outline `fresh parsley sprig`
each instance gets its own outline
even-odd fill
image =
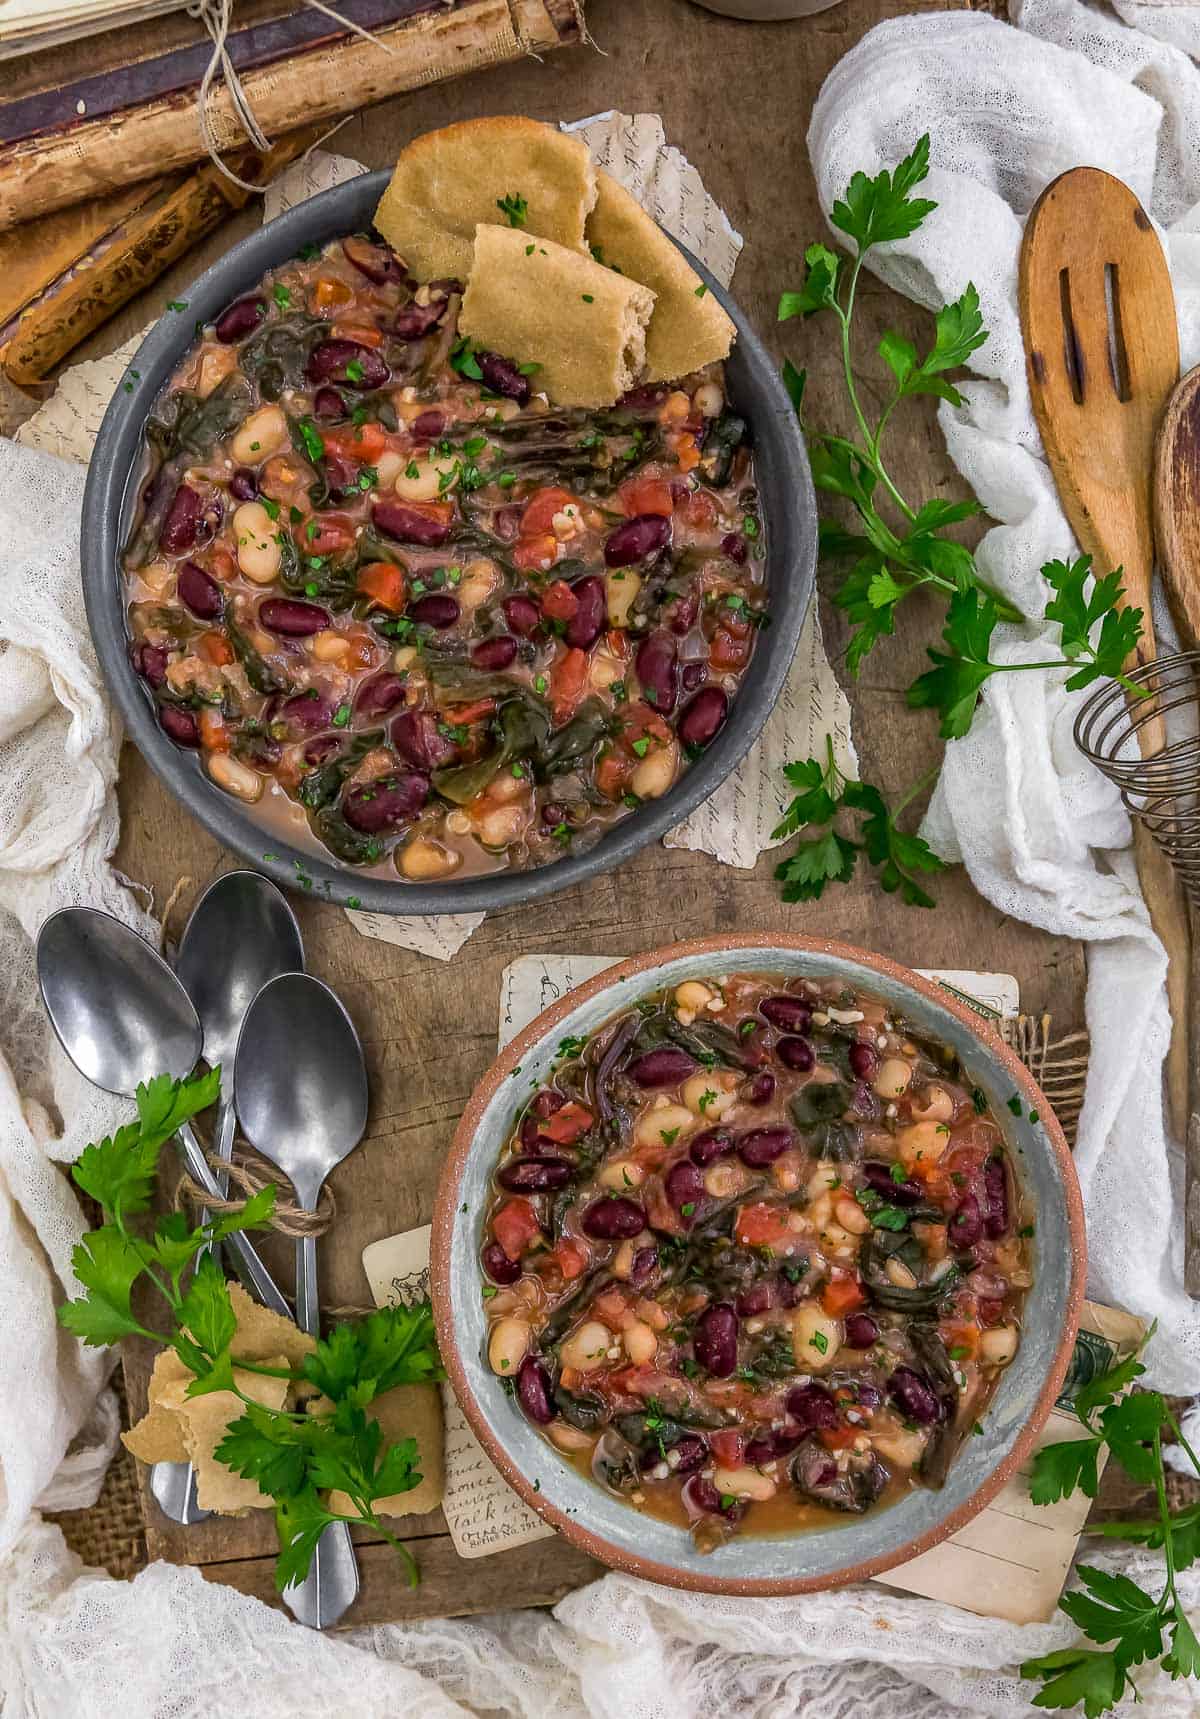
[[[231,1470],[251,1479],[274,1501],[281,1550],[275,1575],[280,1589],[304,1579],[323,1528],[337,1520],[369,1525],[403,1557],[415,1585],[417,1567],[406,1547],[379,1520],[376,1503],[418,1485],[417,1446],[411,1437],[385,1446],[380,1425],[365,1412],[376,1397],[400,1384],[435,1382],[442,1374],[429,1304],[381,1309],[359,1322],[336,1325],[306,1358],[300,1374],[232,1355],[237,1325],[229,1291],[210,1246],[235,1231],[264,1227],[274,1210],[275,1188],[269,1184],[237,1211],[192,1228],[181,1211],[159,1216],[147,1236],[128,1221],[149,1212],[161,1149],[185,1121],[217,1100],[220,1071],[181,1081],[160,1076],[137,1091],[138,1119],[83,1151],[72,1172],[76,1184],[102,1206],[107,1222],[86,1235],[73,1254],[74,1273],[86,1293],[59,1308],[59,1321],[87,1345],[104,1346],[138,1334],[173,1349],[193,1376],[188,1396],[225,1389],[241,1400],[245,1412],[229,1426],[216,1454]],[[234,1370],[284,1379],[320,1393],[330,1406],[328,1413],[266,1408],[240,1389]],[[154,1291],[166,1305],[166,1330],[153,1330],[132,1308],[137,1286]],[[332,1512],[327,1494],[346,1493],[354,1514]]]
[[[1139,1698],[1131,1669],[1157,1658],[1172,1679],[1200,1676],[1200,1646],[1176,1589],[1177,1574],[1200,1559],[1200,1504],[1172,1513],[1168,1507],[1162,1452],[1164,1431],[1181,1445],[1200,1478],[1200,1461],[1186,1440],[1162,1395],[1156,1392],[1121,1394],[1146,1371],[1135,1354],[1083,1387],[1075,1397],[1075,1410],[1087,1432],[1085,1437],[1046,1446],[1035,1455],[1030,1484],[1031,1497],[1036,1504],[1053,1504],[1078,1489],[1094,1499],[1099,1485],[1099,1458],[1104,1448],[1134,1480],[1154,1486],[1159,1515],[1148,1521],[1111,1521],[1088,1528],[1088,1533],[1139,1543],[1164,1551],[1165,1577],[1161,1593],[1150,1595],[1129,1577],[1084,1564],[1076,1567],[1082,1586],[1063,1595],[1058,1605],[1095,1647],[1074,1646],[1022,1663],[1022,1676],[1043,1681],[1032,1705],[1056,1710],[1082,1704],[1087,1719],[1097,1719],[1128,1694]]]

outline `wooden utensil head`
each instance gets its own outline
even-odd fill
[[[1153,551],[1151,488],[1154,435],[1180,366],[1173,290],[1165,257],[1147,214],[1128,187],[1100,169],[1084,167],[1063,174],[1045,190],[1028,219],[1020,259],[1019,296],[1033,409],[1063,505],[1077,538],[1102,572],[1124,566],[1128,601],[1148,610]]]
[[[1172,393],[1157,436],[1154,491],[1156,539],[1165,588],[1183,645],[1190,650],[1200,650],[1200,366],[1187,373]]]

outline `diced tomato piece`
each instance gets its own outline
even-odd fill
[[[718,515],[717,503],[709,491],[703,489],[690,492],[682,510],[688,524],[702,529],[715,525]]]
[[[333,325],[333,333],[339,338],[353,341],[363,346],[376,347],[382,344],[383,337],[382,330],[374,326],[340,322]]]
[[[568,506],[579,506],[577,499],[568,490],[558,487],[551,487],[535,491],[526,504],[521,522],[520,533],[521,537],[534,537],[551,531],[554,516]]]
[[[349,425],[323,429],[320,433],[326,452],[348,461],[369,464],[377,460],[389,446],[388,435],[381,424],[366,422],[360,425]]]
[[[551,671],[550,682],[552,718],[555,726],[563,726],[573,715],[582,697],[588,681],[589,661],[587,653],[577,648],[569,648],[556,662]]]
[[[751,655],[751,630],[747,627],[742,634],[735,633],[725,625],[719,625],[716,630],[709,650],[709,662],[712,667],[721,672],[729,672],[743,668]]]
[[[789,1228],[787,1211],[763,1201],[739,1208],[734,1221],[734,1238],[743,1246],[773,1248],[782,1243],[796,1240],[795,1233]]]
[[[215,632],[209,632],[202,635],[197,643],[197,653],[207,661],[217,666],[226,665],[234,661],[234,653],[232,647],[223,634]]]
[[[563,1366],[560,1371],[560,1382],[565,1390],[570,1391],[576,1389],[581,1382],[582,1376],[578,1368]]]
[[[945,1347],[953,1359],[969,1359],[974,1357],[978,1348],[980,1333],[979,1327],[974,1321],[944,1320],[939,1322],[939,1331]]]
[[[316,283],[313,299],[314,307],[318,310],[333,309],[349,303],[353,296],[351,288],[344,282],[332,277],[320,277]]]
[[[214,752],[229,752],[231,743],[231,735],[219,712],[211,706],[205,706],[201,711],[199,717],[199,726],[202,743],[205,749]]]
[[[407,587],[404,569],[389,562],[373,562],[361,568],[357,576],[357,588],[360,593],[369,597],[378,605],[394,613],[399,613],[404,609],[407,598]]]
[[[581,1275],[586,1267],[589,1257],[585,1249],[578,1243],[567,1237],[562,1237],[553,1250],[552,1257],[557,1264],[565,1282],[572,1281]]]
[[[674,512],[674,499],[669,482],[659,478],[643,478],[628,481],[620,486],[618,495],[626,515],[631,517],[650,514],[669,516]]]
[[[231,553],[221,545],[216,545],[209,551],[208,570],[214,578],[224,583],[233,579],[238,573],[237,565]]]
[[[620,708],[620,744],[633,756],[638,756],[634,751],[635,744],[647,738],[662,744],[668,744],[673,736],[669,723],[645,702],[638,700]]]
[[[568,1101],[560,1109],[537,1124],[539,1135],[562,1145],[572,1145],[581,1138],[592,1125],[593,1115],[587,1108],[574,1101]]]
[[[310,521],[296,528],[295,537],[304,554],[314,557],[329,555],[349,547],[355,540],[355,524],[347,515],[331,513],[315,515]]]
[[[611,655],[622,661],[630,655],[630,644],[629,635],[621,628],[610,628],[606,634],[605,641],[606,647]]]
[[[858,1428],[848,1425],[819,1429],[818,1436],[823,1445],[830,1450],[846,1449],[852,1447],[858,1434]]]
[[[551,619],[566,622],[574,617],[578,609],[578,600],[568,584],[562,580],[555,580],[547,586],[541,596],[541,604],[544,614]]]
[[[821,1303],[825,1312],[834,1317],[840,1316],[864,1305],[867,1298],[860,1281],[855,1277],[833,1278],[825,1287],[821,1295]]]
[[[493,714],[495,709],[495,698],[487,697],[471,702],[446,706],[443,711],[446,721],[453,726],[469,726]]]
[[[595,765],[594,779],[597,790],[613,802],[620,799],[627,790],[634,766],[632,760],[612,747],[604,752]]]
[[[686,473],[694,469],[700,462],[700,449],[695,436],[686,432],[667,439],[674,443],[674,449],[680,470]]]
[[[1004,1302],[994,1298],[979,1298],[977,1305],[977,1312],[980,1325],[987,1327],[992,1327],[1000,1323],[1004,1314]]]
[[[521,571],[528,572],[546,571],[553,566],[558,550],[558,541],[551,532],[528,537],[520,537],[512,548],[511,555],[514,567]]]
[[[517,1196],[509,1199],[495,1214],[492,1220],[492,1232],[508,1258],[515,1261],[520,1258],[529,1243],[541,1235],[541,1227],[532,1204],[527,1198]]]
[[[629,1302],[625,1292],[621,1287],[614,1285],[607,1288],[594,1297],[588,1313],[602,1321],[615,1331],[621,1330],[630,1321],[630,1311]]]
[[[716,1461],[722,1466],[732,1468],[740,1467],[744,1461],[745,1435],[737,1429],[723,1428],[710,1434],[709,1443]]]

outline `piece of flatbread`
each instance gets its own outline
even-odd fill
[[[232,1306],[237,1322],[237,1330],[230,1346],[234,1358],[263,1361],[271,1354],[283,1353],[291,1370],[300,1372],[304,1359],[315,1348],[315,1338],[301,1330],[290,1320],[264,1307],[252,1298],[239,1283],[231,1281],[228,1286]]]
[[[418,1454],[417,1467],[423,1478],[413,1489],[375,1501],[373,1508],[381,1515],[397,1517],[428,1512],[441,1504],[444,1487],[444,1432],[440,1390],[436,1385],[411,1384],[397,1386],[375,1399],[367,1409],[368,1416],[381,1424],[384,1445],[412,1437],[416,1440]],[[330,1495],[329,1508],[337,1513],[355,1514],[355,1507],[346,1494],[336,1491]],[[329,1399],[319,1398],[309,1405],[309,1413],[331,1410]]]
[[[242,1400],[231,1391],[210,1392],[194,1397],[187,1397],[191,1374],[162,1390],[162,1407],[174,1411],[181,1421],[187,1454],[196,1471],[196,1500],[202,1509],[227,1515],[240,1515],[253,1508],[273,1507],[273,1500],[261,1491],[256,1480],[241,1477],[217,1460],[215,1453],[231,1422],[240,1418],[244,1411]],[[234,1367],[234,1380],[240,1391],[271,1410],[283,1408],[290,1384],[287,1378],[276,1378]],[[289,1365],[286,1354],[261,1358],[264,1365],[282,1369]]]
[[[156,1356],[148,1389],[149,1405],[147,1411],[135,1425],[121,1434],[123,1443],[137,1459],[149,1465],[159,1462],[187,1462],[188,1456],[181,1419],[174,1409],[163,1405],[163,1394],[168,1388],[191,1379],[192,1375],[173,1349],[165,1348]]]
[[[390,182],[376,211],[375,226],[418,279],[453,278],[465,282],[471,263],[476,225],[504,219],[497,203],[506,198],[524,199],[523,233],[527,238],[543,238],[582,252],[586,217],[595,199],[596,173],[583,140],[543,123],[520,117],[508,116],[459,123],[418,137],[400,153]]]
[[[474,256],[460,313],[459,328],[478,345],[520,362],[539,365],[532,379],[534,388],[561,406],[602,407],[613,404],[639,377],[645,357],[645,331],[655,303],[653,291],[551,241],[531,240],[523,231],[482,223],[476,230]]]
[[[633,196],[603,170],[597,176],[597,197],[587,221],[587,239],[595,259],[652,289],[657,298],[646,336],[646,382],[676,380],[728,355],[736,333],[733,322],[671,240]]]

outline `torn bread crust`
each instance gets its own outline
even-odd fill
[[[198,1505],[203,1509],[227,1515],[239,1515],[250,1509],[273,1507],[273,1500],[260,1490],[257,1481],[239,1476],[217,1459],[215,1453],[231,1422],[240,1418],[245,1408],[240,1398],[229,1391],[209,1392],[196,1397],[187,1397],[191,1376],[167,1386],[162,1393],[162,1406],[176,1414],[182,1424],[185,1446],[196,1473]],[[234,1381],[240,1391],[268,1409],[277,1410],[285,1405],[290,1381],[234,1368]],[[288,1368],[286,1354],[263,1358],[262,1365],[280,1369]]]
[[[736,333],[733,322],[663,230],[628,191],[605,172],[597,175],[597,197],[587,222],[587,238],[595,259],[652,289],[657,298],[646,336],[646,382],[676,380],[728,355]]]
[[[523,225],[512,230],[585,252],[585,221],[596,197],[596,172],[583,141],[538,121],[509,116],[463,122],[419,137],[402,152],[375,216],[375,226],[420,281],[440,278],[467,279],[476,225],[503,219],[497,203],[508,197],[524,199]]]
[[[572,250],[510,228],[482,223],[476,230],[474,256],[459,318],[459,329],[478,346],[539,367],[533,376],[533,386],[561,406],[602,407],[613,405],[639,378],[645,359],[645,333],[656,299],[651,290]]]

